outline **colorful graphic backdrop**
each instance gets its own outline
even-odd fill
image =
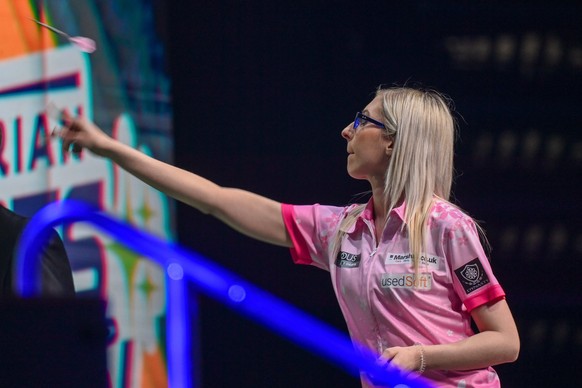
[[[171,144],[169,82],[163,71],[163,49],[156,37],[149,0],[84,2],[62,0],[46,1],[2,0],[0,6],[0,131],[3,141],[0,149],[0,203],[29,217],[50,201],[65,199],[82,200],[93,204],[129,223],[168,239],[172,239],[171,207],[166,197],[146,186],[105,160],[85,152],[77,156],[62,152],[60,140],[50,137],[50,132],[61,124],[48,113],[50,104],[78,115],[84,115],[110,130],[113,137],[165,161],[171,158]],[[128,250],[112,236],[106,235],[85,224],[80,223],[60,228],[74,271],[75,286],[79,297],[102,297],[108,300],[108,314],[115,324],[115,338],[108,348],[109,375],[112,387],[161,387],[167,385],[164,338],[165,298],[164,274],[158,266]],[[83,53],[66,38],[36,24],[33,18],[64,31],[70,36],[88,36],[97,42],[97,51],[92,54]]]

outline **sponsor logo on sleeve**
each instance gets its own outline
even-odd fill
[[[463,266],[458,268],[454,271],[459,281],[463,287],[466,294],[468,294],[490,283],[488,276],[478,258],[476,258],[471,261]]]
[[[354,268],[359,267],[361,259],[361,254],[355,254],[347,252],[340,251],[337,256],[335,263],[336,266],[342,268]]]
[[[401,273],[397,274],[387,273],[383,273],[381,280],[381,288],[414,288],[424,290],[430,290],[432,287],[432,275],[428,273],[422,273],[417,276],[413,273]]]

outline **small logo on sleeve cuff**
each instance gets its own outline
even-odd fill
[[[459,268],[454,271],[459,281],[463,287],[466,294],[468,294],[490,283],[488,276],[478,258],[476,258],[471,261],[463,266]]]
[[[336,266],[342,268],[354,268],[359,267],[361,259],[361,254],[354,254],[342,251],[338,253],[335,263]]]

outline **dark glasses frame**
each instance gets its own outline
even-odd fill
[[[360,110],[356,114],[353,125],[353,129],[356,130],[360,125],[364,125],[363,121],[364,122],[369,122],[381,128],[385,129],[385,125],[381,122],[363,114]]]

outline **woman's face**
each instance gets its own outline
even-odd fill
[[[364,121],[360,123],[357,129],[353,129],[353,122],[343,129],[341,134],[347,141],[347,149],[348,155],[347,166],[347,170],[350,176],[356,179],[366,179],[372,183],[377,182],[384,182],[386,171],[388,166],[392,148],[393,140],[384,135],[384,130],[371,122]],[[382,97],[377,95],[365,108],[362,113],[367,116],[378,121],[382,122]]]

